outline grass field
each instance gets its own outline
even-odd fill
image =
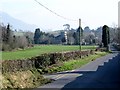
[[[29,58],[40,55],[40,54],[53,52],[57,52],[70,51],[79,50],[79,46],[75,45],[70,46],[72,45],[41,45],[39,46],[35,46],[32,48],[27,48],[29,49],[15,51],[9,52],[2,52],[2,60],[13,60],[22,59]],[[97,48],[95,47],[97,46],[82,46],[82,50],[93,49]]]

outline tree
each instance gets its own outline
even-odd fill
[[[34,38],[34,33],[29,31],[28,32],[24,32],[24,36],[25,36],[28,42],[28,46],[34,46],[32,44],[34,43],[34,39],[33,36]]]
[[[74,32],[73,37],[75,41],[74,43],[75,45],[79,45],[79,31],[77,29],[77,32]]]
[[[102,29],[102,42],[104,46],[104,47],[108,47],[108,45],[110,42],[109,27],[106,25],[104,25]]]
[[[84,29],[84,32],[88,32],[89,33],[91,31],[89,27],[90,26],[86,26]]]
[[[116,31],[115,39],[116,43],[120,45],[120,28],[118,27]]]
[[[7,43],[11,43],[9,42],[13,40],[11,40],[12,38],[11,39],[12,35],[12,31],[10,29],[10,25],[8,23],[7,27],[6,40]]]
[[[70,26],[71,25],[67,24],[62,25],[65,27],[65,30],[70,30]]]
[[[35,44],[39,44],[40,40],[39,42],[40,38],[40,29],[38,27],[35,31],[34,38],[34,42]]]
[[[29,32],[28,34],[26,31],[27,35],[26,34],[24,35],[25,32],[22,32],[22,33],[19,37],[19,33],[21,32],[15,32],[12,30],[11,31],[10,24],[6,25],[8,26],[4,26],[0,25],[0,38],[1,36],[0,41],[3,43],[1,44],[0,42],[0,47],[2,44],[2,48],[1,46],[0,49],[2,49],[2,51],[9,51],[19,48],[25,49],[24,48],[29,46],[30,42]]]
[[[89,44],[94,44],[95,42],[95,38],[94,34],[90,33],[92,34],[88,34],[90,35],[86,36],[85,41],[86,42]]]
[[[81,41],[83,36],[83,29],[81,27],[78,27],[77,31],[73,34],[73,36],[75,40],[75,44],[78,45],[80,44],[80,38],[81,38]],[[82,36],[80,37],[80,36]],[[81,34],[81,35],[80,35]],[[82,42],[82,41],[81,42]]]
[[[61,43],[65,43],[66,41],[65,37],[63,37],[61,41],[63,42]]]

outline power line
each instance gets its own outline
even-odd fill
[[[47,10],[59,17],[67,20],[73,21],[77,21],[79,20],[74,20],[63,16],[58,14],[59,13],[57,13],[53,11],[47,7],[45,6],[41,3],[36,0],[33,0],[36,2]]]

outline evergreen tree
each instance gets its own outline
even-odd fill
[[[73,36],[75,40],[75,44],[78,45],[80,44],[80,35],[82,39],[83,35],[83,30],[80,26],[75,33],[74,32]],[[79,34],[81,33],[81,35]],[[81,32],[80,31],[81,29]]]
[[[13,44],[13,33],[11,29],[10,28],[10,24],[8,24],[6,30],[6,43],[10,45]]]
[[[10,25],[8,23],[7,27],[6,36],[6,43],[10,42],[9,41],[10,35]]]
[[[35,44],[39,44],[40,40],[40,29],[38,27],[35,31],[34,36],[34,42]]]
[[[108,45],[110,42],[109,27],[106,25],[104,25],[102,29],[102,42],[104,46],[104,47],[108,47]]]

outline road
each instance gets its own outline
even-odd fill
[[[120,53],[116,51],[114,50],[116,49],[113,49],[113,53],[110,54],[100,58],[96,59],[96,60],[89,63],[85,65],[80,68],[75,70],[69,71],[58,73],[51,75],[47,75],[44,77],[50,78],[54,80],[53,82],[37,88],[58,88],[62,90],[62,89],[64,90],[66,88],[119,88],[120,86]]]

